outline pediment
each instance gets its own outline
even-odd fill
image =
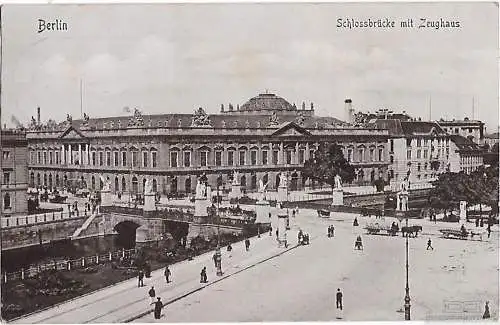
[[[282,126],[272,133],[273,136],[285,137],[294,136],[309,136],[312,134],[311,133],[302,127],[298,125],[293,122],[289,122]]]
[[[59,138],[64,139],[82,139],[86,138],[80,131],[71,126],[67,128]]]

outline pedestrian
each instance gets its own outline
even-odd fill
[[[207,283],[207,280],[206,267],[203,267],[201,272],[200,275],[201,279],[200,277],[200,283]]]
[[[272,215],[270,211],[269,214],[269,219],[271,219]]]
[[[213,255],[214,267],[217,267],[217,257],[215,252]]]
[[[490,238],[491,232],[491,225],[489,222],[487,229],[488,234],[488,238]]]
[[[357,218],[356,216],[353,222],[353,226],[356,226],[354,227],[359,226],[359,224]]]
[[[143,287],[144,285],[143,281],[144,277],[144,273],[141,268],[138,273],[138,287]]]
[[[247,251],[249,251],[250,245],[250,240],[247,238],[245,241],[246,252]]]
[[[160,319],[161,313],[162,308],[164,307],[160,297],[158,297],[156,303],[155,301],[154,315],[155,319]]]
[[[485,310],[483,315],[483,319],[487,319],[490,318],[489,304],[488,306],[489,302],[487,301],[486,300],[485,306]]]
[[[231,252],[232,251],[232,247],[231,244],[228,244],[227,249],[228,252]]]
[[[277,228],[275,234],[276,232],[276,238],[278,241],[279,236],[279,232]]]
[[[149,293],[149,296],[151,300],[151,303],[149,304],[154,304],[155,302],[156,294],[153,286],[152,286],[148,293]]]
[[[171,272],[168,265],[167,265],[165,269],[164,273],[166,280],[167,283],[170,283],[170,278]]]
[[[334,237],[334,227],[332,224],[330,227],[331,237]]]
[[[343,308],[342,301],[343,295],[340,289],[340,288],[337,289],[336,298],[336,308],[342,310]]]
[[[269,236],[272,236],[272,227],[270,227],[269,232]]]
[[[427,243],[427,247],[426,250],[430,250],[429,249],[433,250],[433,248],[431,244],[431,240],[430,237]]]

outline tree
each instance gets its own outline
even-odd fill
[[[310,179],[329,184],[333,189],[335,182],[335,176],[338,175],[342,178],[342,182],[347,183],[351,183],[354,179],[355,175],[354,168],[344,157],[341,147],[335,143],[321,143],[316,151],[315,150],[314,156],[307,160],[304,164],[302,175]]]

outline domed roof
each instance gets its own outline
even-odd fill
[[[296,110],[297,108],[284,99],[271,93],[264,93],[252,98],[240,107],[240,111],[251,111],[274,110]]]

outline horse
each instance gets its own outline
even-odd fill
[[[408,236],[413,235],[414,238],[416,238],[418,234],[419,231],[422,231],[422,226],[403,226],[401,229],[401,231],[404,238],[405,234]]]

